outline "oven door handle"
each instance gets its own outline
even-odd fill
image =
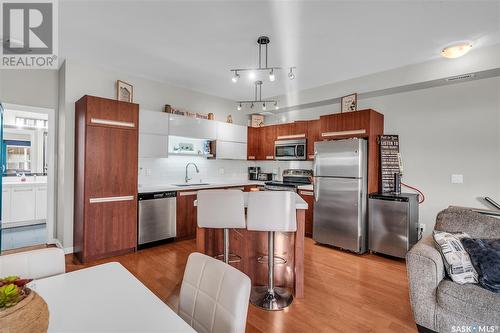
[[[299,145],[297,143],[295,146],[295,158],[296,158],[300,157],[298,155],[298,149]]]

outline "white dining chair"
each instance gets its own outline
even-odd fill
[[[38,279],[65,273],[65,263],[64,252],[61,248],[48,248],[28,251],[5,255],[0,255],[0,277],[10,276],[12,275],[24,278]]]
[[[248,304],[251,286],[250,278],[239,270],[221,261],[200,253],[191,253],[186,266],[180,292],[179,315],[199,333],[240,333],[245,332]]]
[[[199,227],[206,228],[223,229],[223,254],[214,256],[218,259],[222,259],[226,263],[230,263],[239,262],[242,257],[237,254],[230,253],[230,248],[229,231],[233,228],[246,228],[244,201],[244,193],[240,190],[204,190],[197,193],[197,223]]]

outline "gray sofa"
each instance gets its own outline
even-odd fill
[[[410,300],[415,321],[420,332],[457,332],[457,327],[482,326],[494,327],[494,332],[500,332],[500,294],[494,293],[474,284],[460,285],[451,281],[446,275],[442,257],[435,247],[431,235],[422,238],[408,253],[406,257],[410,296]],[[467,209],[459,208],[448,208],[439,213],[436,220],[435,230],[451,232],[465,232],[474,238],[481,238],[496,239],[500,238],[500,219],[480,214]]]

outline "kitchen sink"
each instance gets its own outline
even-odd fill
[[[187,184],[173,184],[174,186],[183,187],[194,186],[207,185],[211,185],[208,183],[191,183]]]

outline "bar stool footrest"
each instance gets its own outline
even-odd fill
[[[287,262],[288,261],[284,258],[279,256],[274,255],[274,263],[277,264],[286,264]],[[259,256],[256,261],[262,264],[267,264],[268,262],[268,255],[262,255],[264,256]]]
[[[236,263],[241,262],[241,256],[234,254],[230,253],[229,256],[229,263]],[[214,258],[219,260],[224,261],[224,254],[217,254],[219,255],[215,255]]]

